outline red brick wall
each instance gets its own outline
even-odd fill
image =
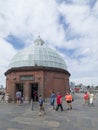
[[[67,77],[65,73],[51,72],[46,72],[45,75],[45,97],[49,97],[50,95],[50,93],[53,89],[56,94],[59,90],[61,92],[62,96],[65,96],[65,94],[67,90],[68,87],[69,89],[69,84],[67,80],[65,79],[69,77],[68,76]]]
[[[54,90],[56,94],[58,90],[59,91],[60,91],[63,96],[65,96],[65,90],[66,92],[69,88],[69,75],[67,75],[67,74],[63,72],[49,71],[44,71],[40,70],[42,71],[34,71],[18,72],[10,72],[10,73],[6,75],[6,88],[9,93],[12,100],[15,100],[16,87],[16,83],[23,83],[24,89],[24,95],[28,101],[29,99],[30,101],[30,95],[31,97],[30,93],[31,89],[30,88],[30,83],[38,83],[38,94],[40,94],[44,97],[46,98],[50,97],[50,91]],[[34,76],[34,80],[30,81],[20,81],[20,75],[32,75]]]

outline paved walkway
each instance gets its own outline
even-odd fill
[[[68,111],[67,108],[67,107],[63,101],[63,104],[64,110],[62,113],[59,109],[59,111],[54,111],[50,109],[50,107],[49,103],[45,103],[46,113],[46,115],[40,116],[38,115],[39,113],[38,103],[34,103],[34,108],[33,112],[30,108],[30,104],[26,104],[19,106],[18,106],[15,104],[11,103],[7,104],[3,103],[0,103],[0,130],[98,130],[98,93],[96,96],[95,103],[95,107],[84,106],[83,103],[83,94],[76,94],[75,96],[75,100],[73,103],[73,110]]]

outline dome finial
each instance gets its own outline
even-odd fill
[[[35,41],[34,39],[34,44],[37,45],[41,45],[41,47],[44,43],[44,41],[40,38],[40,34]]]

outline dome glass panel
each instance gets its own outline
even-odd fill
[[[37,39],[35,44],[24,49],[17,53],[13,58],[10,63],[8,68],[11,69],[11,68],[22,67],[36,66],[36,65],[38,66],[49,67],[62,69],[67,70],[67,67],[64,60],[62,58],[57,52],[44,45],[42,41],[41,40],[41,45],[40,42],[40,38],[37,45]]]

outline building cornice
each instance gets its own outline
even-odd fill
[[[41,67],[37,66],[32,67],[28,66],[30,67],[22,67],[12,68],[6,71],[5,74],[6,75],[7,75],[12,72],[22,72],[26,71],[24,72],[33,71],[51,71],[49,72],[53,71],[58,72],[62,72],[70,76],[71,75],[67,70],[56,68],[49,67],[45,67],[41,66],[43,67],[39,66]]]

